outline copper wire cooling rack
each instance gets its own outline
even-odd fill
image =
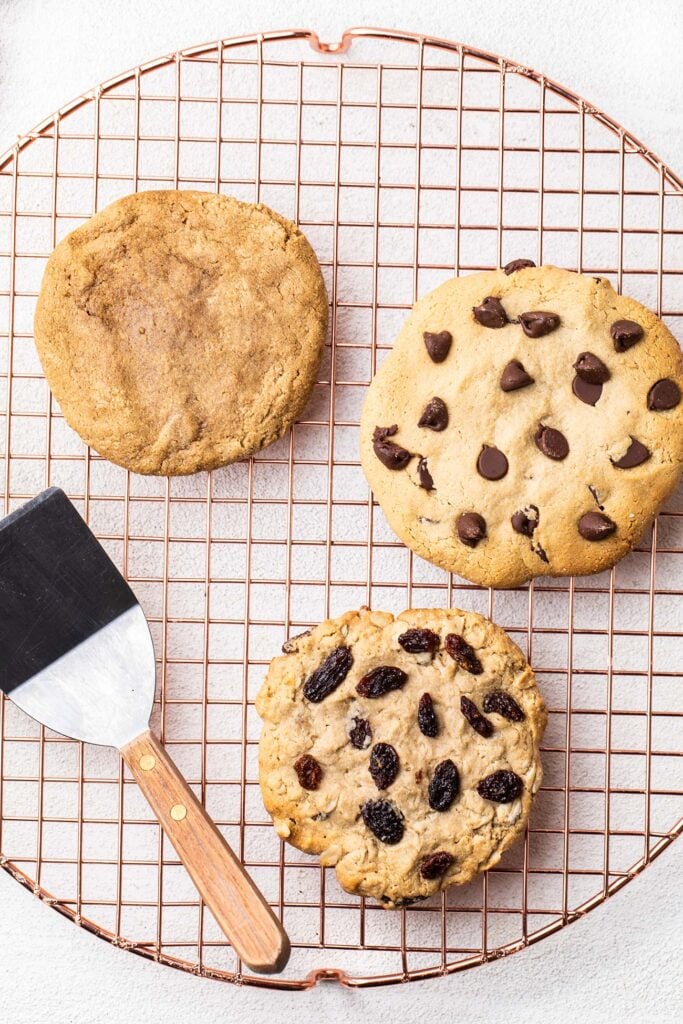
[[[655,309],[678,334],[683,326],[683,183],[629,133],[574,94],[528,68],[460,44],[390,31],[354,28],[332,46],[307,31],[278,32],[223,41],[166,56],[123,74],[57,112],[16,144],[0,162],[0,457],[6,511],[53,483],[67,490],[134,586],[153,625],[160,676],[154,722],[170,751],[284,921],[294,944],[292,959],[282,978],[257,978],[243,970],[162,835],[116,753],[62,739],[23,716],[8,700],[0,704],[0,864],[25,886],[80,926],[145,957],[213,978],[303,989],[324,978],[363,986],[449,973],[519,950],[587,913],[638,873],[681,832],[683,495],[676,496],[638,548],[611,572],[584,579],[545,579],[531,586],[495,593],[469,585],[412,556],[394,537],[368,492],[357,458],[358,417],[364,390],[416,296],[450,276],[495,267],[521,255],[602,276]],[[286,637],[327,616],[364,603],[398,612],[407,606],[459,606],[483,612],[505,627],[531,658],[551,711],[543,755],[545,778],[525,840],[479,881],[393,914],[342,892],[331,869],[279,842],[262,807],[257,782],[257,722],[252,703],[269,661]],[[32,345],[32,315],[45,260],[58,240],[98,209],[130,191],[161,187],[198,188],[266,202],[300,223],[319,254],[331,299],[331,331],[321,377],[305,416],[289,435],[254,459],[208,475],[169,480],[131,476],[84,449],[51,399]]]

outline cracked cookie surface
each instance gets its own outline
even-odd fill
[[[676,486],[683,466],[683,358],[676,339],[653,313],[634,300],[616,293],[607,280],[551,267],[519,266],[520,260],[504,269],[450,280],[419,300],[369,387],[361,418],[361,458],[366,477],[393,530],[418,555],[478,584],[511,587],[539,575],[583,575],[607,569],[628,552]]]
[[[325,338],[328,303],[318,261],[305,236],[291,223],[268,208],[205,192],[168,190],[136,193],[119,199],[66,237],[57,247],[46,267],[35,319],[36,344],[46,377],[70,426],[102,456],[137,473],[175,475],[211,469],[246,457],[278,439],[303,410],[315,381]]]
[[[542,779],[539,750],[547,713],[533,674],[522,653],[500,628],[478,614],[451,609],[409,610],[398,616],[362,609],[325,622],[287,643],[284,656],[273,659],[255,705],[263,721],[259,752],[260,783],[264,802],[279,836],[303,851],[320,855],[321,864],[335,867],[339,883],[349,892],[373,897],[389,908],[420,900],[493,866],[526,825],[533,799]]]

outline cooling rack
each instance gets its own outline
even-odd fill
[[[675,496],[638,548],[611,572],[584,579],[546,579],[523,588],[495,593],[477,588],[412,556],[394,537],[366,488],[357,455],[358,416],[365,388],[416,297],[451,275],[491,268],[521,256],[601,275],[656,310],[679,336],[683,325],[683,182],[622,127],[568,90],[526,67],[461,44],[382,29],[352,29],[333,45],[304,29],[225,40],[162,57],[105,83],[49,117],[0,160],[0,470],[7,512],[49,484],[63,486],[136,589],[152,625],[159,662],[155,724],[175,759],[280,915],[293,941],[293,957],[283,977],[263,979],[244,970],[203,905],[115,752],[62,739],[22,715],[8,700],[0,703],[0,864],[21,883],[78,925],[129,951],[206,977],[301,990],[326,979],[358,987],[450,973],[517,951],[584,915],[636,876],[682,830],[683,494]],[[364,603],[398,612],[407,606],[458,606],[483,612],[505,627],[533,662],[551,712],[543,752],[545,779],[524,841],[479,881],[393,914],[346,894],[315,860],[279,843],[260,802],[256,762],[258,726],[252,703],[269,661],[285,639],[327,616]],[[319,254],[331,301],[330,337],[321,376],[304,417],[285,438],[249,462],[189,478],[167,480],[130,475],[85,450],[51,399],[33,346],[31,320],[45,260],[58,240],[98,209],[130,191],[162,187],[198,188],[266,202],[301,225]]]

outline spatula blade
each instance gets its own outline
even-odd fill
[[[146,729],[153,703],[155,683],[154,650],[145,617],[132,591],[64,493],[59,488],[50,488],[0,522],[0,688],[25,712],[54,731],[87,742],[120,747]]]

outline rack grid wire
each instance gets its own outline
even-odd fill
[[[244,969],[201,902],[116,752],[64,739],[32,722],[7,700],[0,702],[0,865],[36,895],[81,926],[127,950],[203,976],[270,987],[305,989],[324,979],[358,987],[451,973],[517,951],[581,917],[631,880],[681,832],[683,705],[683,492],[675,495],[636,550],[609,573],[582,579],[544,579],[514,590],[485,591],[413,557],[393,536],[367,489],[358,460],[358,417],[365,389],[415,299],[453,274],[492,268],[520,255],[601,276],[653,308],[680,337],[683,326],[683,182],[625,129],[568,90],[526,67],[461,44],[401,32],[349,29],[338,44],[326,44],[304,29],[213,42],[151,61],[104,84],[49,117],[0,160],[0,466],[6,512],[49,485],[63,486],[132,584],[150,620],[159,661],[153,726],[284,922],[293,942],[292,960],[282,977],[259,978]],[[504,627],[532,661],[551,713],[543,750],[545,777],[525,838],[495,868],[469,885],[392,913],[342,892],[331,871],[278,840],[260,801],[256,759],[259,728],[252,702],[271,658],[288,636],[360,603],[399,612],[406,607],[455,605],[487,614]],[[319,381],[305,414],[284,439],[247,462],[187,478],[163,479],[130,475],[87,450],[66,424],[44,381],[32,339],[32,316],[46,258],[64,235],[113,200],[136,189],[198,188],[267,203],[300,224],[318,253],[331,301],[330,333]]]

